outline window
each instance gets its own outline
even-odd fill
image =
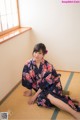
[[[19,26],[19,22],[18,7],[18,1],[16,0],[0,0],[0,35],[2,35],[8,32],[18,28]]]

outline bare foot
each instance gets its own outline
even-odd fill
[[[26,96],[31,96],[32,95],[32,91],[30,90],[26,91],[25,91],[23,95]]]

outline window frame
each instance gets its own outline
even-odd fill
[[[6,30],[0,32],[0,36],[1,36],[8,33],[13,31],[19,28],[20,28],[20,18],[19,9],[19,5],[18,0],[16,0],[17,7],[18,19],[18,23],[19,25]]]

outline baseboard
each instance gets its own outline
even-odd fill
[[[66,70],[61,70],[57,69],[56,71],[65,72],[69,72],[80,73],[80,72],[76,71],[72,71]]]

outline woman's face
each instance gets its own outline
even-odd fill
[[[42,50],[41,50],[38,52],[35,51],[33,54],[33,56],[36,61],[37,62],[41,62],[41,60],[42,60],[44,56]]]

